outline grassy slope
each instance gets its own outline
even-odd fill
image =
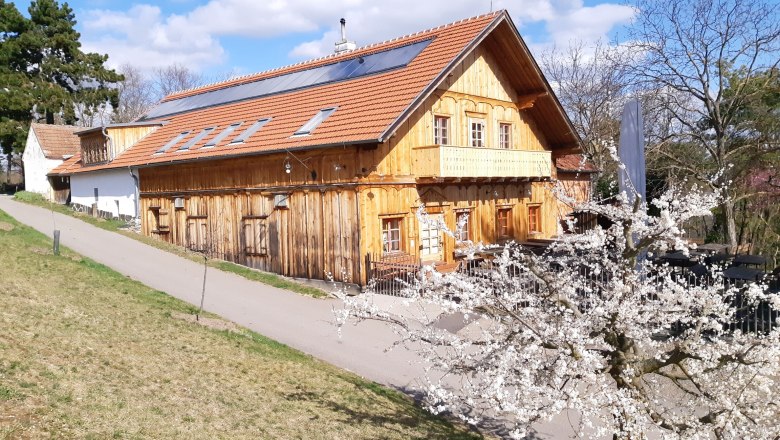
[[[420,410],[406,396],[371,383],[259,335],[240,329],[236,332],[218,331],[172,317],[177,312],[192,313],[191,306],[126,278],[104,266],[64,250],[61,257],[51,255],[48,238],[16,222],[0,210],[0,247],[3,256],[0,272],[0,438],[397,438],[472,438],[470,434]]]
[[[52,203],[45,199],[39,194],[22,191],[15,194],[15,200],[52,210],[56,212],[74,217],[106,230],[117,232],[150,245],[192,260],[202,262],[203,257],[199,254],[175,245],[123,229],[126,225],[122,220],[94,218],[88,215],[74,211],[68,206]],[[214,259],[209,261],[209,265],[224,271],[230,272],[251,280],[261,282],[275,287],[318,298],[323,298],[328,296],[324,291],[271,273],[260,271],[227,261]]]

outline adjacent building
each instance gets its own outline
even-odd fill
[[[22,158],[24,169],[25,190],[40,194],[49,200],[65,204],[69,199],[69,184],[67,176],[60,176],[56,179],[51,180],[46,176],[50,171],[78,153],[80,149],[79,138],[73,133],[84,128],[67,125],[51,125],[36,123],[32,123],[28,135]]]

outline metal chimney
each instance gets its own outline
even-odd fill
[[[350,51],[356,49],[356,43],[352,41],[348,41],[346,37],[346,21],[344,18],[340,18],[341,40],[335,43],[335,53],[338,54]]]

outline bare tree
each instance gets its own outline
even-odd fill
[[[767,144],[758,137],[747,136],[750,125],[742,116],[746,104],[763,92],[773,79],[767,72],[774,72],[780,63],[780,5],[764,0],[637,0],[638,16],[630,31],[628,47],[644,56],[642,63],[627,65],[634,77],[649,91],[658,97],[655,102],[668,117],[668,132],[655,143],[652,153],[688,176],[704,182],[714,190],[730,192],[720,205],[727,240],[735,249],[738,244],[735,210],[736,203],[746,195],[729,186],[729,182],[737,181],[750,172],[751,164],[763,155],[779,150],[777,144]]]
[[[540,60],[543,69],[556,90],[556,94],[567,112],[582,139],[585,152],[599,170],[606,173],[611,162],[606,146],[611,143],[616,144],[618,140],[620,120],[620,114],[629,87],[624,66],[628,64],[628,53],[620,47],[608,46],[601,42],[589,45],[583,42],[575,42],[564,49],[554,47],[541,55]]]
[[[173,64],[163,68],[158,68],[153,71],[153,76],[152,80],[155,94],[160,99],[172,93],[188,89],[202,85],[204,81],[203,77],[182,64]]]
[[[119,69],[125,79],[119,85],[119,106],[113,110],[112,121],[120,123],[133,121],[145,113],[156,101],[152,82],[135,66],[128,64],[124,64]]]

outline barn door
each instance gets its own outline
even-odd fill
[[[419,225],[420,231],[420,256],[423,261],[438,261],[443,260],[442,239],[442,233],[440,226],[443,219],[443,214],[432,214],[427,221],[420,221]]]

